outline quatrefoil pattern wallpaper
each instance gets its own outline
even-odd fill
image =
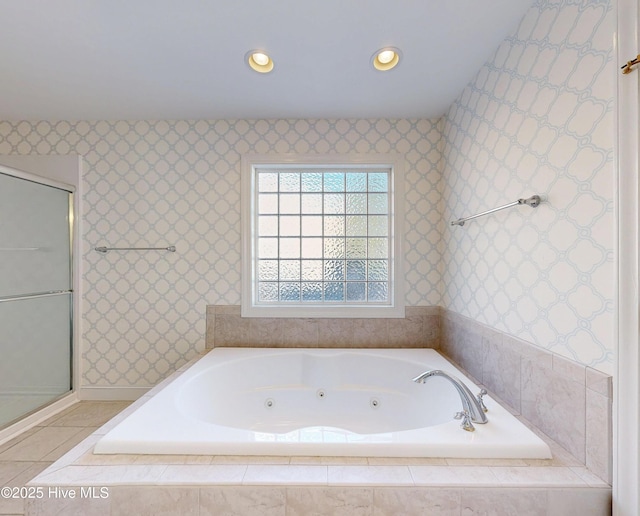
[[[441,121],[411,120],[110,121],[0,122],[0,154],[81,154],[84,160],[83,305],[83,385],[149,387],[204,349],[206,304],[241,304],[240,158],[243,153],[297,153],[302,154],[399,153],[405,156],[405,252],[406,304],[411,305],[438,305],[440,300],[441,259],[440,200]],[[146,247],[176,245],[176,252],[111,252],[106,255],[93,251],[95,245],[117,247]]]
[[[448,221],[494,208],[523,197],[539,194],[547,199],[536,210],[522,205],[465,223],[464,228],[447,225],[443,235],[445,242],[444,306],[469,317],[577,361],[611,373],[613,364],[614,217],[613,114],[614,78],[612,44],[614,21],[611,6],[607,1],[567,1],[538,1],[527,13],[517,30],[502,43],[491,60],[484,66],[447,113],[444,130],[444,219]]]
[[[241,303],[240,157],[246,153],[402,153],[406,160],[405,273],[407,305],[440,305],[542,347],[609,373],[612,369],[614,269],[613,236],[613,106],[612,11],[608,1],[537,1],[511,36],[506,39],[441,120],[382,120],[44,121],[0,122],[0,154],[78,154],[83,156],[83,320],[82,385],[98,387],[149,387],[204,349],[206,305]],[[546,197],[540,208],[517,207],[452,228],[449,221],[535,194]],[[176,246],[176,253],[97,253],[92,248],[99,246]]]

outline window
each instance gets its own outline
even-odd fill
[[[399,191],[402,172],[399,159],[386,156],[364,157],[294,157],[261,156],[243,158],[243,212],[244,264],[242,312],[244,316],[291,317],[404,317],[400,252],[401,198]]]

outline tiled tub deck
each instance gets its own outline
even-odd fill
[[[35,515],[156,515],[160,514],[201,515],[383,515],[466,514],[569,515],[605,515],[611,513],[611,488],[557,444],[542,434],[551,447],[554,457],[550,460],[520,460],[385,458],[273,457],[134,455],[93,455],[93,445],[118,422],[186,369],[188,364],[131,405],[38,475],[28,485],[42,488],[44,498],[27,500],[24,514]],[[62,497],[72,490],[77,498]]]

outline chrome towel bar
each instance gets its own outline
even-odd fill
[[[455,225],[463,226],[466,221],[502,210],[514,206],[521,205],[525,204],[533,208],[537,207],[542,201],[541,197],[537,195],[534,195],[526,199],[519,199],[513,202],[478,214],[456,220],[450,223],[452,226]]]
[[[109,251],[114,251],[137,250],[154,250],[174,252],[176,251],[176,246],[160,247],[118,247],[120,248],[112,247],[106,247],[95,247],[94,249],[98,252],[105,254]]]

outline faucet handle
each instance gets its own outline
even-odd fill
[[[466,410],[460,411],[462,412],[457,412],[454,416],[455,419],[463,419],[460,426],[463,430],[471,432],[475,431],[475,428],[472,423],[470,413]]]
[[[487,394],[487,390],[483,388],[477,396],[477,399],[481,409],[482,409],[485,413],[489,411],[483,401],[483,397]]]

